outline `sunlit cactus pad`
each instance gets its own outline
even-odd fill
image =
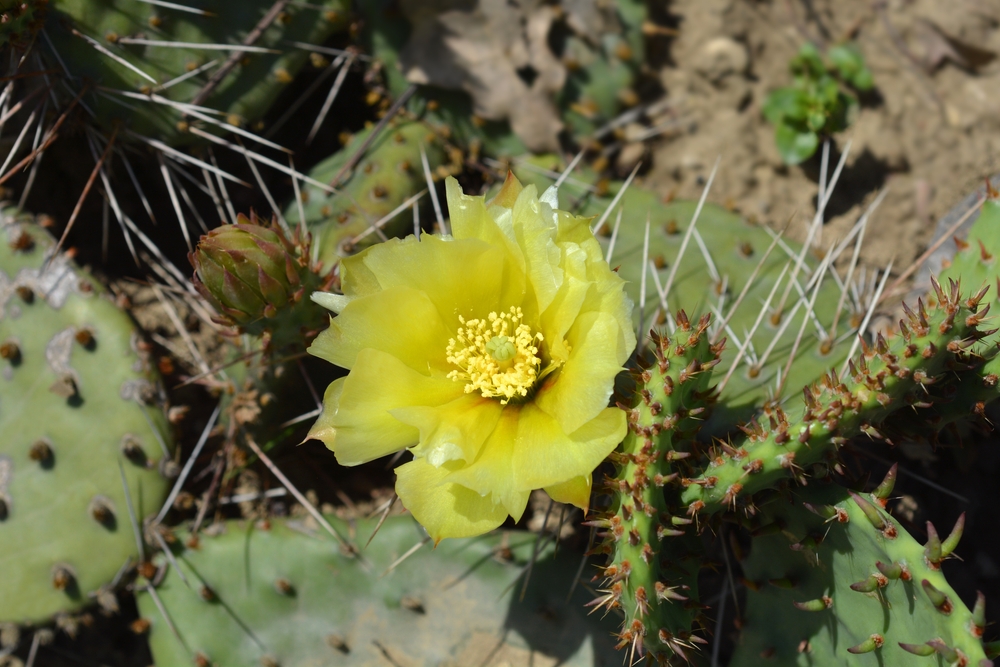
[[[944,531],[928,548],[918,543],[900,524],[881,509],[869,493],[851,497],[848,490],[833,485],[811,486],[793,491],[794,504],[777,495],[761,507],[764,516],[760,536],[755,538],[743,569],[750,586],[743,630],[732,664],[743,666],[786,666],[878,665],[882,667],[956,665],[989,666],[981,639],[984,623],[983,599],[963,601],[948,584],[939,566],[944,553],[955,546]],[[861,506],[873,513],[882,527],[878,529]],[[973,612],[964,602],[975,603]]]
[[[92,602],[91,593],[111,583],[117,572],[138,553],[123,484],[124,475],[138,519],[158,509],[168,482],[157,469],[170,438],[161,409],[146,402],[155,397],[154,377],[137,347],[139,339],[132,321],[114,305],[94,279],[80,272],[64,254],[50,260],[54,241],[28,217],[7,208],[0,220],[0,432],[0,621],[36,621]]]
[[[350,665],[411,664],[462,666],[483,664],[592,666],[620,664],[611,639],[612,624],[587,616],[582,604],[588,595],[580,588],[568,599],[579,556],[551,558],[551,546],[542,549],[522,601],[518,601],[523,583],[521,574],[534,548],[534,536],[523,533],[499,533],[481,538],[443,541],[436,549],[428,542],[389,572],[390,565],[426,538],[415,522],[406,516],[387,519],[363,554],[365,564],[341,554],[334,542],[296,520],[271,521],[268,527],[231,521],[220,536],[201,536],[199,548],[178,553],[177,559],[190,588],[171,569],[156,592],[176,629],[176,637],[148,593],[138,595],[140,614],[152,622],[150,645],[158,665],[214,664],[220,667],[255,665]],[[357,522],[358,539],[363,543],[374,530],[375,520]],[[345,531],[346,524],[330,519]]]

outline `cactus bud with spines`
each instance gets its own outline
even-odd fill
[[[300,333],[303,327],[315,332],[323,325],[322,311],[303,298],[306,294],[329,286],[333,274],[321,277],[319,266],[312,265],[309,259],[310,238],[300,239],[298,232],[290,241],[274,221],[268,226],[262,225],[255,214],[248,217],[240,213],[237,224],[219,226],[201,238],[195,251],[188,255],[195,270],[193,281],[199,292],[219,313],[218,321],[269,341],[279,332],[290,337]],[[278,344],[286,342],[283,334]]]

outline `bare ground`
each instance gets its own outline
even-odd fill
[[[876,93],[865,96],[855,124],[836,138],[831,163],[850,142],[850,152],[827,214],[821,246],[844,235],[881,188],[889,190],[869,229],[861,260],[870,266],[885,266],[892,258],[894,275],[900,273],[924,250],[933,233],[934,222],[988,176],[1000,171],[1000,58],[980,65],[979,61],[1000,52],[1000,4],[986,0],[891,0],[880,4],[864,0],[834,0],[753,2],[746,0],[674,0],[669,11],[679,19],[679,32],[670,49],[674,63],[659,74],[669,102],[659,122],[669,122],[671,128],[653,150],[654,166],[645,181],[663,194],[686,198],[698,196],[717,156],[722,159],[710,198],[801,238],[815,211],[819,158],[797,167],[784,167],[775,146],[772,127],[760,112],[768,93],[791,82],[787,63],[807,39],[822,47],[853,36],[874,75]]]

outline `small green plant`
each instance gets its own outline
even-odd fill
[[[792,85],[777,89],[768,96],[763,108],[764,115],[776,128],[776,142],[783,161],[791,165],[803,162],[814,154],[822,139],[848,128],[857,112],[858,100],[852,91],[867,91],[873,88],[872,76],[859,49],[848,43],[834,45],[827,50],[825,59],[813,44],[807,42],[791,62],[790,69],[795,78]]]

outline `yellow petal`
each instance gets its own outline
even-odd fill
[[[505,208],[512,209],[518,197],[523,190],[523,186],[512,172],[509,170],[503,185],[496,195],[487,204],[487,206],[499,206]]]
[[[566,364],[546,380],[536,395],[535,403],[551,416],[557,420],[563,432],[572,433],[599,414],[607,405],[613,390],[614,378],[622,368],[617,352],[621,334],[617,321],[613,316],[602,312],[591,312],[580,315],[566,338],[572,350]]]
[[[592,486],[592,474],[573,478],[563,483],[545,487],[544,489],[551,499],[557,502],[571,504],[583,510],[584,514],[588,512]]]
[[[412,450],[416,458],[425,457],[432,466],[439,467],[448,461],[455,460],[470,462],[474,460],[483,444],[494,429],[504,408],[496,399],[484,398],[478,391],[460,397],[446,404],[437,407],[419,406],[401,408],[391,411],[395,418],[418,429],[420,434],[420,444]]]
[[[378,280],[382,289],[404,286],[425,292],[438,309],[445,324],[457,326],[459,315],[467,318],[483,316],[498,306],[508,307],[519,303],[524,281],[507,270],[503,251],[478,239],[448,240],[427,234],[418,243],[412,236],[402,241],[394,239],[376,246],[365,256],[365,265]],[[512,297],[517,300],[504,302]]]
[[[552,214],[550,207],[538,201],[536,188],[532,185],[522,190],[515,203],[512,212],[517,241],[523,254],[530,288],[537,302],[537,312],[542,313],[548,308],[563,282],[563,271],[560,266],[561,254],[555,242],[556,228],[551,218],[545,219]]]
[[[513,273],[520,275],[523,286],[524,260],[516,240],[510,209],[500,206],[488,206],[484,201],[484,197],[464,195],[457,181],[450,176],[446,181],[447,200],[452,234],[456,239],[476,239],[481,240],[503,251]]]
[[[436,468],[422,459],[416,459],[397,468],[396,492],[404,505],[437,543],[442,539],[478,536],[500,526],[507,518],[508,512],[501,504],[495,503],[489,495],[483,496],[463,486],[445,481],[449,473],[445,467]]]
[[[552,359],[562,362],[567,361],[570,351],[566,343],[565,338],[583,306],[592,287],[592,283],[588,280],[585,262],[585,254],[576,244],[566,244],[563,248],[563,278],[562,285],[545,311],[540,314],[541,330],[544,336],[546,350]]]
[[[345,368],[353,368],[358,354],[364,348],[377,349],[392,355],[416,371],[427,374],[431,368],[445,374],[452,369],[446,361],[446,350],[449,338],[455,335],[453,329],[445,326],[435,305],[424,292],[405,286],[396,286],[370,295],[353,299],[344,308],[339,316],[332,319],[330,327],[319,335],[309,349],[309,353]]]
[[[462,394],[462,385],[439,376],[428,377],[413,370],[391,355],[374,349],[364,349],[358,353],[355,365],[348,376],[331,383],[324,396],[323,412],[310,432],[309,437],[323,441],[335,454],[340,465],[357,465],[386,455],[418,442],[418,429],[394,419],[390,411],[401,407],[417,405],[440,405],[450,402]]]
[[[481,448],[475,462],[464,466],[455,466],[448,480],[471,489],[479,494],[492,495],[493,499],[503,505],[515,520],[519,520],[526,506],[531,489],[541,486],[527,487],[522,484],[515,471],[514,458],[520,413],[525,406],[508,405],[503,410],[496,426]]]
[[[592,261],[599,261],[603,259],[604,253],[590,228],[595,218],[579,216],[560,210],[556,210],[557,239],[558,243],[569,242],[579,244],[586,244],[592,240],[593,245],[587,245],[588,254],[593,253]]]
[[[636,348],[636,337],[632,321],[633,301],[623,292],[624,282],[617,275],[610,271],[604,272],[594,268],[594,264],[588,264],[588,276],[592,281],[590,290],[584,303],[581,307],[581,314],[587,312],[599,312],[612,315],[618,324],[619,335],[617,347],[614,353],[622,365]]]
[[[324,393],[323,410],[311,428],[303,442],[313,439],[322,441],[332,450],[336,440],[336,418],[339,411],[340,399],[346,377],[332,381],[327,387]]]
[[[633,302],[624,292],[625,281],[603,260],[604,252],[590,230],[591,219],[572,215],[563,211],[557,211],[558,230],[557,243],[563,248],[569,243],[582,250],[586,257],[586,276],[592,287],[586,301],[580,312],[597,311],[611,313],[619,322],[622,333],[620,349],[624,351],[619,360],[623,363],[635,348],[636,344],[632,321]]]
[[[349,298],[354,298],[373,294],[381,289],[378,280],[365,264],[365,257],[382,245],[376,244],[365,249],[358,254],[341,259],[340,264],[341,285],[344,295]]]
[[[536,406],[527,403],[521,411],[517,433],[517,442],[512,460],[513,470],[520,489],[544,488],[565,482],[576,477],[589,476],[593,471],[624,438],[627,429],[625,412],[617,408],[606,408],[593,419],[572,433],[566,434],[555,420]]]

